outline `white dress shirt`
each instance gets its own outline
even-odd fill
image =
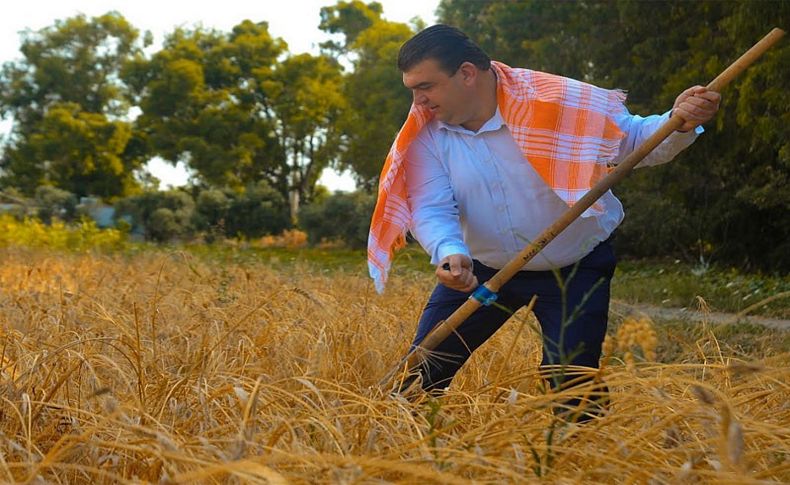
[[[406,171],[407,187],[412,215],[411,233],[431,257],[431,263],[436,264],[450,254],[464,254],[490,267],[501,268],[525,246],[569,208],[541,178],[524,158],[498,110],[477,132],[436,120],[428,123],[409,147]],[[577,219],[524,266],[523,270],[546,270],[572,264],[585,256],[600,242],[608,238],[624,217],[622,205],[610,190],[599,200],[604,209],[602,214]],[[615,164],[619,162],[659,128],[670,117],[668,113],[643,117],[626,113],[614,120],[625,134]],[[694,141],[703,130],[699,127],[687,133],[675,132],[651,152],[637,167],[662,164],[669,161]]]

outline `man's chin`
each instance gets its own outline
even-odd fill
[[[434,111],[434,118],[438,120],[448,124],[452,124],[452,120],[451,117],[440,111]]]

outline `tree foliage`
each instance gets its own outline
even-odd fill
[[[296,216],[300,200],[308,200],[312,197],[315,186],[324,168],[334,163],[341,151],[341,134],[338,123],[346,107],[346,101],[342,91],[343,81],[340,65],[328,56],[314,56],[307,53],[287,58],[279,64],[266,86],[272,96],[271,110],[277,121],[274,132],[283,151],[281,165],[283,169],[279,174],[278,185],[287,184],[291,202],[292,218]]]
[[[343,38],[342,42],[330,40],[322,44],[322,48],[341,55],[346,54],[352,49],[352,45],[359,35],[381,19],[383,8],[379,2],[374,1],[367,4],[359,0],[344,1],[340,0],[335,6],[321,7],[319,29],[332,34],[342,34]]]
[[[401,45],[413,35],[414,31],[406,24],[388,21],[381,18],[381,6],[375,2],[368,4],[356,0],[349,2],[340,1],[335,7],[323,7],[321,28],[331,33],[343,34],[344,41],[331,43],[331,48],[351,59],[353,70],[347,75],[344,90],[348,105],[348,109],[339,121],[340,128],[345,135],[346,145],[339,164],[340,168],[348,168],[353,171],[358,184],[364,189],[371,190],[375,187],[383,161],[395,136],[406,118],[411,101],[410,93],[403,87],[401,74],[396,67],[397,54]]]
[[[141,165],[142,160],[126,149],[131,137],[130,123],[123,120],[130,108],[124,86],[119,77],[123,65],[130,57],[139,53],[138,31],[116,12],[89,19],[82,15],[56,22],[54,26],[24,34],[21,49],[23,61],[5,63],[0,74],[0,115],[13,119],[14,128],[0,161],[3,186],[15,186],[30,196],[39,185],[54,185],[79,195],[94,194],[106,197],[119,195],[134,185],[133,170]]]
[[[188,193],[180,190],[171,190],[167,191],[149,191],[118,200],[115,205],[115,215],[116,219],[130,218],[133,227],[142,229],[145,239],[160,242],[164,242],[177,237],[189,235],[191,228],[191,221],[194,208],[194,201]]]
[[[228,33],[199,29],[192,30],[178,29],[168,37],[163,48],[149,60],[140,57],[128,65],[125,76],[137,97],[142,113],[136,123],[152,153],[174,163],[183,161],[196,171],[201,182],[207,186],[226,186],[239,189],[264,179],[286,198],[291,192],[299,195],[293,199],[309,198],[323,168],[333,162],[340,147],[337,137],[336,123],[344,104],[340,66],[329,57],[304,54],[280,59],[286,52],[286,43],[270,36],[266,22],[255,23],[245,19]]]
[[[272,101],[264,86],[270,79],[277,63],[277,58],[285,52],[286,45],[282,40],[271,38],[266,22],[254,23],[246,19],[227,33],[199,28],[192,30],[179,28],[169,35],[162,49],[148,59],[139,54],[124,70],[124,78],[129,84],[142,113],[135,122],[149,155],[157,155],[175,164],[181,160],[195,170],[203,184],[238,187],[265,178],[276,180],[280,168],[282,149],[274,132],[276,123],[270,107]]]
[[[370,218],[375,205],[375,196],[362,190],[352,193],[345,193],[339,192],[328,196],[305,207],[300,218],[300,224],[308,234],[309,240],[313,245],[322,241],[341,241],[350,247],[361,248],[366,246],[370,224]]]
[[[225,220],[226,235],[232,237],[241,236],[253,238],[265,235],[279,234],[291,225],[288,202],[280,193],[264,181],[247,187],[243,194],[236,195],[230,202]]]

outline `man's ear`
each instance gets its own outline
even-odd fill
[[[463,83],[472,86],[476,80],[478,73],[478,69],[475,65],[470,62],[466,61],[459,66],[458,71],[458,75],[460,75]]]

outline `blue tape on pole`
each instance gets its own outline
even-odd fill
[[[470,295],[470,298],[473,298],[480,302],[482,305],[489,306],[498,299],[498,294],[492,291],[484,285],[479,285],[475,291]]]

